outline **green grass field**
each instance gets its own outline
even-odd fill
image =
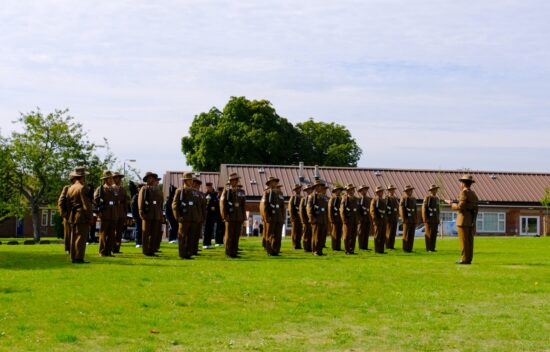
[[[352,257],[327,250],[328,256],[319,258],[291,249],[288,240],[284,240],[282,257],[266,257],[257,238],[241,240],[242,259],[226,259],[221,248],[205,250],[193,261],[182,261],[177,258],[177,245],[163,243],[161,257],[145,258],[131,243],[123,245],[123,253],[114,258],[99,258],[97,245],[87,246],[88,265],[72,265],[60,244],[24,246],[0,245],[0,351],[382,351],[550,351],[550,238],[490,238],[476,237],[474,263],[470,266],[454,265],[459,253],[457,239],[439,240],[437,253],[425,253],[422,239],[415,239],[416,254],[405,254],[398,250],[386,255],[364,252]]]

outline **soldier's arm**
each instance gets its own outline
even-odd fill
[[[64,206],[67,196],[66,198],[67,190],[68,186],[64,186],[64,187],[58,199],[57,205],[58,207],[59,213],[60,213],[62,217],[66,218],[68,214],[66,212],[65,206]]]
[[[459,198],[458,203],[454,203],[450,206],[452,206],[452,209],[462,211],[466,210],[470,208],[470,209],[472,208],[468,206],[468,203],[467,196],[465,191],[462,191],[460,194]]]
[[[138,195],[138,204],[139,214],[142,219],[145,219],[145,200],[144,198],[145,186],[141,188]]]
[[[172,211],[176,219],[176,220],[180,221],[181,213],[180,215],[179,204],[178,204],[180,197],[181,191],[182,190],[178,188],[176,191],[171,204],[169,205],[172,207]]]
[[[90,221],[92,220],[92,216],[93,214],[91,200],[88,198],[84,192],[84,188],[82,188],[79,195],[81,199],[83,210],[86,215],[86,218]]]

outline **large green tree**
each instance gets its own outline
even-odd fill
[[[4,210],[4,215],[19,216],[30,211],[33,222],[33,232],[36,240],[40,240],[40,207],[55,204],[60,191],[68,181],[68,173],[76,166],[87,166],[91,173],[88,181],[95,182],[99,179],[101,170],[110,167],[115,159],[109,151],[104,159],[94,154],[98,146],[88,140],[87,134],[83,130],[82,125],[76,122],[74,118],[68,114],[68,110],[57,110],[48,114],[44,114],[39,109],[22,115],[14,122],[22,125],[22,132],[13,132],[9,138],[1,138],[0,166],[5,172],[0,173],[0,182],[11,190],[6,201],[1,202],[0,208]]]
[[[206,171],[217,171],[221,163],[266,164],[294,164],[301,161],[311,165],[355,166],[361,154],[361,150],[347,129],[341,125],[318,122],[311,120],[294,126],[286,119],[278,115],[271,103],[266,100],[249,100],[244,97],[231,97],[222,111],[214,107],[208,111],[196,115],[189,130],[189,135],[182,138],[182,150],[188,162],[195,170]]]

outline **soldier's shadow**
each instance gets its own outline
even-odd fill
[[[54,268],[66,267],[66,266],[71,265],[70,257],[66,254],[61,252],[53,254],[49,252],[29,251],[8,251],[2,250],[0,253],[0,269],[17,270],[48,270]]]

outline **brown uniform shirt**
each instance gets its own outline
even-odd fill
[[[99,210],[97,215],[101,220],[110,221],[116,221],[118,217],[118,203],[117,205],[118,198],[115,194],[113,187],[110,187],[105,184],[96,189],[94,193],[94,204]]]
[[[162,191],[155,186],[144,185],[140,190],[138,197],[138,205],[140,217],[144,220],[162,220],[162,210],[163,196]]]
[[[328,209],[328,200],[326,196],[321,194],[313,193],[308,197],[307,204],[307,212],[310,224],[328,224],[328,218],[327,213]]]
[[[70,223],[75,224],[86,224],[90,223],[93,215],[92,205],[91,201],[86,194],[86,189],[83,185],[76,181],[68,190],[67,195],[69,202],[69,219]]]
[[[71,186],[68,185],[64,186],[62,191],[58,199],[58,203],[57,203],[60,216],[64,219],[66,219],[69,217],[70,207],[67,195],[68,195],[68,191],[70,187]]]
[[[370,223],[371,221],[370,210],[370,206],[372,199],[371,197],[365,196],[366,197],[361,196],[359,199],[359,209],[358,207],[359,220],[366,223]]]
[[[265,190],[262,196],[260,204],[260,212],[263,218],[267,223],[278,222],[281,220],[280,211],[280,202],[279,195],[277,191],[272,189],[267,189],[269,190]]]
[[[118,216],[121,217],[126,218],[128,211],[128,207],[129,199],[128,194],[125,188],[121,186],[118,186],[114,185],[113,187],[115,190],[116,195],[117,193],[117,200]]]
[[[400,207],[399,211],[403,223],[412,224],[416,224],[417,220],[416,208],[417,204],[416,202],[416,198],[407,196],[405,193],[401,198],[400,203]]]
[[[456,222],[457,226],[468,227],[474,227],[477,215],[478,209],[478,204],[479,200],[475,192],[470,189],[463,189],[460,194],[460,196],[458,204],[453,203],[451,208],[458,211],[457,218]]]
[[[340,196],[332,195],[329,200],[328,203],[328,218],[330,222],[330,223],[334,223],[337,224],[342,223],[342,220],[340,216],[340,210],[341,198]]]
[[[438,197],[429,195],[424,198],[422,209],[422,218],[424,223],[435,224],[439,224],[440,220],[440,209],[439,207],[440,201]]]
[[[309,218],[307,212],[307,201],[309,197],[309,194],[308,196],[302,197],[300,201],[299,208],[299,213],[300,219],[303,224],[309,224]]]
[[[342,222],[349,225],[353,225],[359,223],[359,210],[358,199],[354,196],[344,196],[341,202],[339,211]]]
[[[399,202],[396,196],[387,196],[386,199],[387,208],[386,213],[388,222],[397,222],[399,215]]]
[[[292,222],[301,221],[300,216],[300,205],[302,198],[300,195],[294,195],[290,197],[288,204],[288,214]]]
[[[222,193],[220,200],[220,209],[222,217],[226,222],[243,222],[245,218],[245,198],[239,197],[237,188],[226,187]]]
[[[386,216],[387,204],[385,199],[378,196],[376,196],[371,200],[370,209],[370,214],[373,221],[378,224],[379,223],[384,223],[386,220]]]
[[[200,209],[201,205],[196,196],[194,190],[190,187],[182,186],[176,190],[171,206],[174,214],[178,222],[194,222],[192,223],[200,222],[201,216],[201,211]]]

